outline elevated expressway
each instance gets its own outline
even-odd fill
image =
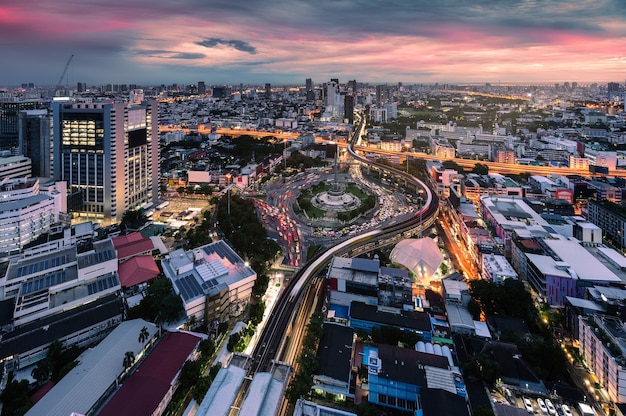
[[[353,147],[360,138],[365,126],[365,119],[362,119],[354,133],[348,150],[351,157],[368,166],[375,166],[392,174],[406,179],[408,184],[422,190],[425,197],[424,202],[418,211],[407,220],[401,221],[381,229],[375,229],[344,241],[337,245],[328,249],[312,258],[294,275],[277,300],[259,337],[253,351],[249,374],[252,375],[257,372],[269,371],[272,360],[284,361],[292,365],[296,364],[294,350],[299,350],[303,329],[294,323],[298,322],[300,313],[311,314],[311,308],[304,301],[305,297],[309,298],[308,288],[316,276],[327,267],[333,256],[356,256],[379,247],[387,246],[409,236],[422,227],[428,227],[434,224],[439,210],[439,201],[437,196],[421,181],[401,170],[371,161],[357,154]],[[247,381],[242,387],[246,388]],[[287,354],[288,349],[291,353]]]

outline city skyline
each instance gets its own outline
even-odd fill
[[[264,0],[243,3],[214,0],[207,2],[188,0],[177,2],[63,0],[51,3],[38,0],[27,0],[0,7],[0,54],[3,58],[0,87],[32,82],[38,85],[55,85],[70,55],[74,58],[62,83],[132,83],[145,84],[206,82],[210,84],[263,83],[285,84],[302,82],[309,77],[317,84],[331,78],[354,79],[366,82],[447,83],[470,82],[536,83],[565,81],[590,82],[624,81],[626,73],[626,4],[618,0],[586,1],[553,0],[542,2],[519,0],[503,2],[487,0],[469,2],[454,0],[433,2],[400,0],[382,3],[368,0],[307,2],[302,1]]]

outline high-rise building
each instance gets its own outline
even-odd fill
[[[349,95],[345,95],[344,102],[344,118],[347,119],[348,123],[353,124],[354,122],[354,103],[355,101],[353,96]]]
[[[147,203],[154,203],[158,195],[158,103],[153,99],[139,104],[117,103],[77,103],[59,102],[53,104],[53,148],[55,164],[55,178],[68,182],[68,194],[80,195],[81,206],[74,209],[74,214],[80,218],[106,224],[120,222],[125,211],[138,208]]]
[[[376,88],[376,105],[380,105],[382,104],[382,100],[383,92],[385,87],[382,85],[377,85]]]
[[[270,83],[266,83],[265,86],[265,98],[270,99],[271,97],[271,92],[272,88]]]
[[[87,88],[86,87],[86,83],[84,82],[78,82],[77,85],[77,92],[80,93],[86,92]]]
[[[204,81],[199,81],[197,87],[197,91],[199,95],[203,95],[206,94],[206,86]]]
[[[306,90],[307,92],[312,90],[313,87],[312,80],[311,78],[307,78],[305,81],[306,86]]]
[[[357,82],[356,80],[352,80],[348,82],[348,87],[351,92],[352,92],[353,96],[356,95],[357,91]]]
[[[620,88],[619,83],[615,82],[609,82],[607,85],[607,98],[611,101],[613,100],[620,95]]]
[[[226,86],[214,86],[212,89],[212,96],[215,98],[228,98],[230,95],[230,91],[228,87]]]
[[[18,124],[19,112],[25,110],[43,109],[47,106],[41,100],[29,101],[16,101],[12,99],[8,99],[4,101],[0,100],[0,150],[7,150],[17,148],[19,143],[19,133]]]
[[[52,131],[52,112],[48,109],[40,110],[28,110],[20,111],[19,116],[18,136],[19,140],[18,152],[32,160],[32,174],[36,177],[52,177],[54,170]]]

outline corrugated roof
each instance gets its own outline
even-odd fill
[[[155,325],[140,319],[136,319],[122,323],[95,347],[87,350],[78,358],[79,364],[58,383],[32,408],[28,411],[27,416],[67,416],[74,412],[86,415],[124,370],[123,362],[126,351],[132,351],[138,356],[144,344],[139,342],[138,337],[142,328],[146,327],[151,337],[158,331]]]
[[[168,332],[144,360],[136,371],[132,374],[98,414],[102,416],[115,416],[130,415],[134,416],[151,415],[163,399],[169,390],[175,377],[185,362],[201,340],[199,336],[183,332]]]

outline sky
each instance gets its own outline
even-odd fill
[[[335,78],[374,83],[486,83],[602,82],[613,81],[623,83],[626,78],[626,0],[166,0],[0,0],[0,87],[32,82],[38,85],[56,85],[70,56],[74,56],[62,83],[113,84],[193,84],[203,80],[207,85],[232,84],[304,84],[305,78],[312,78],[315,85]]]

